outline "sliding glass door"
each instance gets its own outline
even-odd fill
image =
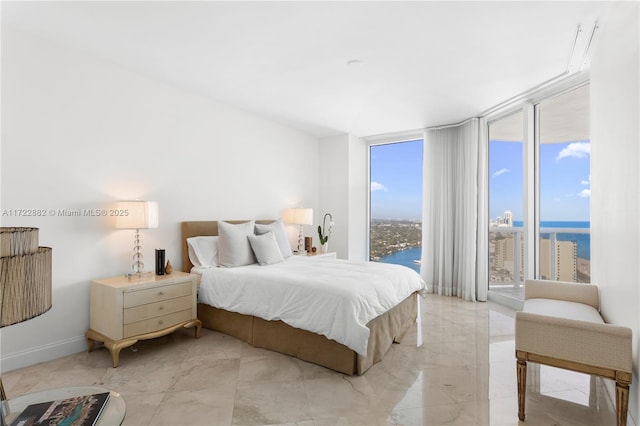
[[[526,278],[538,278],[557,281],[590,282],[590,150],[589,127],[589,86],[584,85],[529,104],[511,114],[490,120],[488,125],[489,147],[489,291],[520,300],[524,297],[523,284]]]

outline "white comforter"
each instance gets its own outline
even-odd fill
[[[371,262],[356,262],[324,258],[309,258],[302,256],[293,256],[280,263],[264,266],[256,264],[235,268],[195,268],[191,271],[200,273],[202,277],[198,296],[199,302],[230,311],[259,317],[268,320],[281,320],[291,326],[320,334],[347,346],[361,355],[366,356],[369,330],[365,324],[392,308],[416,291],[425,292],[425,285],[419,275],[409,268],[397,265]]]

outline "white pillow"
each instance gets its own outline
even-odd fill
[[[187,238],[188,250],[189,258],[193,266],[208,268],[218,266],[218,236],[199,236]]]
[[[277,243],[273,232],[267,232],[267,233],[259,235],[248,236],[248,239],[255,255],[260,265],[267,265],[284,261],[281,251]]]
[[[285,258],[289,257],[293,255],[286,231],[284,224],[281,219],[279,219],[269,224],[255,224],[255,233],[258,235],[264,234],[268,232],[273,232],[277,243],[280,249],[282,256]]]
[[[254,220],[239,224],[232,224],[221,221],[218,224],[218,249],[219,265],[226,267],[234,267],[252,264],[256,262],[251,246],[247,237],[254,234]]]

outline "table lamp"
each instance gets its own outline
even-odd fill
[[[144,270],[143,256],[141,252],[141,242],[139,230],[142,229],[158,228],[158,204],[154,201],[145,201],[135,200],[133,201],[117,201],[115,208],[117,213],[115,227],[119,229],[131,229],[135,230],[133,250],[133,258],[132,271],[128,276],[136,275],[141,276]]]
[[[299,254],[304,246],[304,238],[303,225],[309,225],[313,224],[313,208],[290,208],[284,210],[282,219],[284,223],[290,224],[299,225],[298,241],[297,250]]]

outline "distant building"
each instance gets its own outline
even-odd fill
[[[513,282],[518,275],[521,282],[524,278],[524,241],[521,233],[507,230],[494,230],[490,232],[489,241],[490,282]],[[539,247],[540,260],[539,265],[541,278],[550,280],[574,282],[578,282],[577,253],[577,243],[573,241],[560,241],[555,238],[555,234],[551,234],[551,238],[540,238]],[[490,221],[490,227],[514,227],[513,213],[509,210],[505,210],[503,217],[499,217],[494,221]],[[517,254],[514,249],[516,244],[519,244]]]
[[[513,215],[511,211],[510,210],[506,210],[504,213],[503,218],[503,222],[506,226],[511,227],[513,227]]]
[[[577,267],[577,243],[573,241],[560,241],[553,239],[541,238],[539,242],[540,258],[540,279],[574,282],[578,282]],[[495,282],[513,282],[515,277],[519,275],[522,281],[524,270],[524,242],[518,237],[519,246],[518,258],[514,259],[515,252],[514,247],[515,243],[514,234],[509,232],[495,232],[490,235],[489,249],[490,265],[490,281]],[[552,244],[555,245],[555,250],[551,250]]]
[[[504,217],[497,217],[495,221],[491,220],[490,221],[490,226],[493,227],[513,227],[513,214],[510,210],[506,210],[504,213]]]
[[[573,241],[558,241],[554,239],[540,239],[540,274],[542,279],[556,280],[560,281],[577,282],[577,243]],[[555,251],[550,250],[552,242],[555,244]]]

